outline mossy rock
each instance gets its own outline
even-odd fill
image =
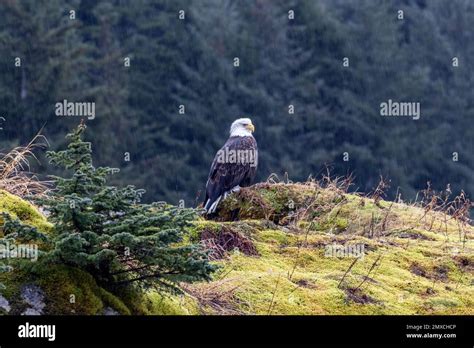
[[[282,223],[284,218],[288,217],[289,213],[308,203],[313,199],[317,199],[319,189],[315,186],[311,185],[307,185],[287,184],[289,185],[261,183],[248,188],[241,188],[240,191],[232,194],[219,205],[218,214],[216,218],[217,221],[226,221],[250,219],[263,219],[270,220],[276,223]]]
[[[133,313],[133,308],[129,308],[120,298],[98,285],[91,275],[79,269],[62,265],[51,265],[47,267],[34,267],[19,264],[10,272],[0,274],[0,282],[6,286],[0,293],[8,301],[11,308],[9,314],[19,315],[25,313],[29,306],[22,293],[26,287],[35,287],[41,295],[42,309],[40,314],[69,315],[102,315],[108,308],[119,314],[125,315]]]
[[[46,218],[34,205],[19,197],[9,193],[3,190],[0,190],[0,213],[8,213],[12,218],[16,218],[26,224],[37,227],[39,231],[49,233],[52,229],[52,224],[48,222]],[[0,215],[0,226],[3,225],[3,219]]]
[[[82,270],[64,265],[47,265],[27,259],[10,259],[3,261],[12,267],[11,271],[0,274],[0,294],[2,301],[7,301],[6,307],[8,311],[0,307],[0,314],[16,314],[39,312],[43,314],[73,314],[96,315],[111,313],[127,315],[128,314],[145,314],[150,312],[147,306],[152,306],[151,301],[143,301],[144,294],[130,287],[126,288],[114,289],[115,293],[98,285],[92,275]],[[22,223],[37,227],[40,232],[51,233],[53,226],[41,212],[32,204],[21,198],[0,189],[0,212],[7,213],[13,218],[19,219]],[[41,297],[41,309],[29,308],[29,304],[23,299],[25,289],[34,289],[35,297]],[[38,241],[37,243],[40,250],[44,247],[43,243]],[[3,220],[0,216],[0,224],[3,224]]]

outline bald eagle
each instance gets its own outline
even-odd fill
[[[224,198],[231,192],[236,192],[242,187],[250,186],[254,179],[256,172],[258,161],[258,152],[256,140],[251,134],[256,129],[249,118],[240,118],[233,122],[230,129],[230,136],[222,148],[217,152],[213,161],[211,167],[206,185],[206,195],[204,203],[204,208],[209,215],[215,212],[220,201]]]

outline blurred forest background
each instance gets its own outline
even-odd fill
[[[145,201],[166,200],[174,204],[184,198],[187,205],[195,205],[199,192],[203,190],[212,158],[228,137],[229,124],[238,117],[251,117],[255,125],[260,157],[257,179],[265,181],[272,172],[282,177],[286,171],[293,181],[320,175],[328,164],[336,175],[346,175],[353,172],[356,177],[354,189],[367,192],[376,185],[381,174],[391,180],[390,199],[399,187],[403,199],[410,199],[430,181],[435,189],[444,189],[449,182],[456,193],[462,189],[472,196],[474,192],[474,99],[474,2],[469,0],[403,0],[385,1],[363,0],[193,0],[128,1],[120,0],[0,0],[0,114],[5,120],[0,122],[0,148],[2,152],[29,141],[42,127],[53,149],[64,147],[64,135],[80,122],[77,117],[59,117],[55,115],[55,104],[64,100],[96,102],[96,119],[87,121],[89,140],[94,142],[96,164],[118,167],[122,170],[115,177],[115,183],[132,184],[147,189]],[[388,100],[421,102],[421,117],[418,121],[405,117],[380,117],[380,103]],[[42,174],[54,174],[53,170],[39,153],[39,162],[33,169]],[[343,57],[349,57],[350,67],[343,67]],[[179,20],[179,10],[185,10],[185,20]],[[14,66],[16,56],[21,58],[21,67]],[[123,66],[125,57],[130,57],[130,67]],[[453,57],[459,58],[459,67],[453,67]],[[234,57],[239,57],[240,67],[234,67]],[[70,10],[76,10],[76,19],[70,19]],[[179,105],[185,105],[185,114],[179,114]],[[349,152],[349,161],[343,161],[343,152]],[[294,10],[294,20],[287,18],[290,10]],[[453,161],[453,152],[458,152],[459,161]],[[399,10],[404,12],[404,20],[398,19]],[[289,113],[289,105],[294,105],[294,114]],[[130,153],[130,161],[125,160],[125,152]]]

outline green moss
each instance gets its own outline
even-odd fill
[[[327,219],[322,219],[322,221],[317,221],[319,222],[315,223],[313,229],[319,231],[325,231],[333,233],[338,233],[342,232],[346,230],[348,226],[348,220],[345,218],[341,217],[337,217],[333,218],[329,215]]]
[[[19,266],[11,275],[0,275],[0,282],[5,282],[7,286],[1,293],[10,300],[16,310],[21,312],[21,304],[18,300],[21,285],[30,282],[40,285],[47,296],[47,313],[63,314],[99,314],[108,306],[123,314],[191,315],[204,314],[368,314],[474,314],[473,273],[474,228],[466,226],[466,241],[460,240],[458,227],[456,222],[439,213],[425,214],[424,210],[418,207],[383,201],[377,205],[371,199],[329,190],[309,185],[260,184],[232,195],[225,201],[216,222],[198,218],[190,229],[183,243],[199,241],[202,231],[219,233],[225,227],[250,237],[259,255],[248,256],[239,251],[229,251],[224,259],[214,262],[221,267],[213,276],[213,281],[185,285],[185,295],[165,295],[153,290],[142,293],[131,288],[108,291],[98,286],[89,274],[76,269],[56,265],[48,270],[37,270]],[[355,259],[349,257],[332,257],[327,254],[327,247],[334,244],[342,246],[364,245],[365,253],[340,282]],[[311,208],[305,218],[295,222],[288,218],[289,212],[304,209],[311,203]],[[69,301],[71,293],[76,295],[76,302],[73,306]],[[294,204],[293,209],[287,204],[291,200]]]
[[[151,291],[147,293],[147,298],[151,300],[150,313],[157,315],[195,315],[200,314],[199,307],[197,301],[188,295],[177,295],[173,296],[168,294],[161,294],[155,291]]]
[[[91,315],[102,314],[106,307],[110,307],[122,315],[131,314],[131,310],[117,296],[97,285],[93,277],[89,274],[79,269],[61,265],[50,265],[47,269],[39,267],[26,269],[19,267],[15,267],[15,270],[9,273],[1,274],[0,281],[6,285],[5,289],[0,292],[6,298],[10,301],[13,309],[11,314],[20,314],[26,308],[21,298],[21,288],[27,284],[37,285],[43,291],[46,305],[44,312],[46,314],[72,314]]]
[[[110,293],[98,286],[93,277],[89,274],[78,269],[65,266],[56,266],[40,271],[37,275],[36,282],[43,290],[48,300],[47,306],[49,313],[60,314],[99,314],[103,311],[105,307],[109,306],[122,314],[130,314],[130,310],[124,305],[122,301]],[[71,297],[74,297],[74,303],[71,303]]]
[[[293,244],[297,241],[297,236],[290,234],[284,232],[279,230],[264,230],[256,235],[257,240],[264,243],[275,244],[284,247]]]
[[[217,262],[222,268],[214,277],[213,282],[190,285],[188,289],[197,298],[204,313],[282,314],[474,314],[474,298],[472,290],[473,273],[472,260],[474,228],[467,226],[466,243],[460,240],[456,222],[436,212],[424,217],[424,210],[414,206],[382,201],[377,205],[369,198],[335,192],[306,185],[261,184],[231,198],[232,209],[240,209],[239,221],[228,221],[226,207],[220,222],[207,222],[216,229],[224,223],[238,229],[247,226],[259,252],[258,257],[233,252],[228,258]],[[346,246],[358,244],[365,247],[365,256],[356,262],[341,284],[341,280],[354,259],[349,257],[341,258],[326,256],[326,247],[333,244]],[[317,195],[308,219],[298,221],[293,228],[286,228],[284,214],[288,213],[285,203],[291,198],[297,209],[303,207]],[[263,203],[267,214],[250,211],[255,202]],[[419,275],[411,266],[417,263],[424,271]],[[215,298],[219,305],[210,305],[208,298]],[[269,216],[273,224],[265,222]],[[311,218],[317,218],[311,225]],[[378,263],[371,269],[378,258]]]
[[[44,215],[39,212],[37,208],[30,203],[22,199],[3,190],[0,190],[0,212],[8,213],[11,217],[16,218],[27,224],[37,227],[41,231],[46,232],[50,232],[52,229],[52,224],[49,223]],[[3,225],[3,220],[0,216],[0,225]]]
[[[120,299],[115,295],[102,288],[99,287],[99,291],[100,297],[104,305],[105,307],[105,305],[114,309],[121,314],[126,315],[130,315],[131,313],[130,309],[122,302],[122,299]]]
[[[205,218],[198,218],[188,230],[188,232],[186,236],[185,237],[185,242],[196,242],[200,241],[200,237],[203,230],[213,231],[217,234],[221,229],[221,224],[213,221],[209,221],[204,219]]]

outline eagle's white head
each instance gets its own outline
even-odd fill
[[[231,137],[236,136],[244,137],[245,136],[252,136],[252,132],[254,132],[255,128],[250,118],[239,118],[232,123],[230,130],[230,135]]]

